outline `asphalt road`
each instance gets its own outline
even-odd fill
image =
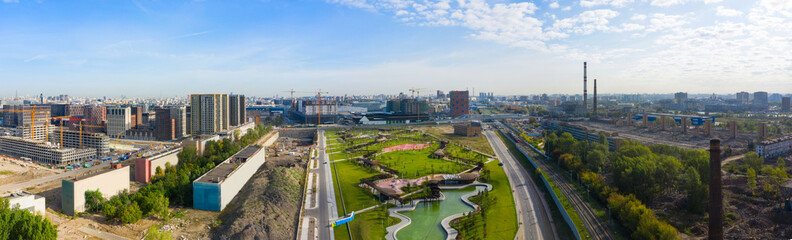
[[[490,130],[485,130],[484,133],[494,150],[497,156],[504,165],[503,167],[510,182],[517,211],[519,226],[515,239],[559,239],[552,223],[550,210],[548,206],[533,180],[525,169],[508,150],[506,146],[496,134]]]
[[[329,161],[329,157],[326,153],[326,139],[324,136],[324,130],[319,130],[319,140],[317,146],[317,157],[318,165],[317,169],[313,169],[309,172],[317,174],[317,208],[313,209],[306,209],[305,214],[306,217],[315,217],[318,221],[318,239],[334,239],[334,234],[333,229],[330,225],[330,221],[338,218],[336,201],[335,200],[335,194],[333,186],[333,181]]]

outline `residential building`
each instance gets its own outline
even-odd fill
[[[132,128],[131,115],[131,108],[129,107],[112,106],[107,108],[106,114],[107,118],[107,135],[116,139],[119,135],[123,136],[126,131]]]
[[[790,97],[782,97],[781,111],[789,112],[790,110]]]
[[[246,122],[245,103],[245,95],[229,95],[229,116],[230,126],[237,126],[242,124]]]
[[[163,108],[155,109],[156,118],[155,116],[156,125],[155,129],[156,129],[155,135],[157,140],[165,141],[172,140],[176,138],[176,119],[171,114],[171,109]]]
[[[469,95],[468,91],[449,91],[450,99],[450,106],[451,116],[455,117],[469,114]]]
[[[143,124],[143,119],[142,115],[143,111],[143,107],[139,106],[132,106],[130,107],[131,111],[131,127],[133,128],[141,124]]]
[[[760,91],[761,92],[756,92],[752,95],[754,95],[753,104],[759,106],[766,108],[768,105],[768,94],[769,93]]]
[[[736,95],[737,100],[742,104],[749,104],[750,102],[750,93],[746,92],[742,91],[744,92],[738,92]]]
[[[229,129],[229,98],[228,94],[192,94],[190,97],[191,135],[211,134]]]
[[[674,94],[675,99],[675,103],[678,104],[684,104],[686,103],[688,98],[688,94],[685,92],[678,92]]]
[[[773,158],[790,154],[792,154],[792,135],[787,135],[782,137],[761,141],[756,147],[756,153],[760,156],[764,158]]]

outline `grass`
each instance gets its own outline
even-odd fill
[[[447,130],[453,130],[453,127],[449,126],[438,126],[434,127],[429,127],[425,128],[426,132],[430,133],[440,138],[468,146],[473,149],[477,150],[490,155],[494,155],[494,152],[488,142],[485,136],[482,134],[478,136],[470,137],[455,135],[452,133],[446,133]]]
[[[493,185],[493,190],[488,194],[495,197],[495,203],[488,209],[486,214],[488,217],[486,221],[487,229],[487,234],[484,238],[482,216],[479,214],[475,215],[476,221],[472,231],[466,232],[473,235],[467,235],[466,238],[481,237],[485,239],[514,239],[518,226],[515,205],[508,179],[502,167],[498,165],[498,161],[493,161],[485,165],[490,171],[490,179],[488,183]],[[470,200],[479,204],[481,204],[472,198]]]
[[[337,175],[338,181],[336,188],[337,201],[341,201],[339,190],[339,185],[343,196],[343,205],[348,212],[363,209],[380,203],[378,199],[367,190],[358,186],[360,179],[370,177],[379,174],[379,172],[360,167],[348,161],[333,163],[333,164],[339,174]],[[352,239],[383,239],[386,233],[385,228],[381,225],[382,220],[376,211],[372,210],[355,216],[355,219],[348,224],[352,234]],[[342,225],[335,228],[334,234],[336,239],[349,239],[346,226]],[[346,214],[340,204],[338,208],[339,217]]]
[[[0,170],[0,175],[9,175],[14,173],[13,171],[7,170]]]
[[[414,178],[424,176],[431,174],[444,173],[458,173],[470,167],[446,160],[429,158],[436,147],[437,143],[432,145],[434,146],[420,150],[397,151],[385,153],[377,156],[376,159],[380,161],[381,164],[399,171],[404,178]]]

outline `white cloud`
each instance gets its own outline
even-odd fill
[[[3,3],[18,3],[18,0],[2,0]]]
[[[701,2],[705,4],[719,3],[723,0],[652,0],[650,4],[653,6],[667,7],[675,5],[680,5],[685,4],[689,2]]]
[[[681,15],[669,15],[657,13],[652,15],[650,21],[650,25],[647,29],[648,32],[655,32],[671,28],[679,27],[688,23],[685,16]]]
[[[733,17],[742,16],[743,14],[743,12],[737,10],[725,8],[722,6],[718,6],[716,12],[716,16]]]
[[[568,11],[571,10],[571,6],[568,6],[561,9],[564,11]]]
[[[609,9],[598,9],[596,10],[585,11],[576,16],[555,21],[553,25],[554,30],[570,32],[584,35],[593,33],[595,31],[605,31],[609,30],[608,24],[610,19],[617,17],[620,13]]]
[[[581,0],[580,2],[580,6],[585,7],[595,7],[601,5],[610,5],[616,7],[623,7],[630,3],[634,3],[634,0]]]
[[[646,15],[640,14],[634,14],[630,19],[634,21],[641,21],[646,19],[647,17]]]
[[[560,6],[558,2],[553,2],[549,4],[549,7],[553,9],[559,8]]]

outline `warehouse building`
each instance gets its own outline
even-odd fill
[[[166,171],[166,166],[169,165],[175,167],[178,163],[178,154],[184,149],[180,147],[178,148],[172,149],[150,157],[137,159],[135,161],[135,181],[144,183],[148,183],[150,180],[152,175],[156,173],[156,169],[159,168]]]
[[[7,200],[9,204],[12,209],[16,209],[27,210],[34,214],[44,216],[45,214],[45,197],[37,195],[32,194],[27,192],[21,191],[0,196],[1,197]]]
[[[47,164],[54,164],[58,165],[63,164],[70,164],[76,162],[86,161],[96,157],[98,152],[94,149],[60,148],[56,145],[49,142],[38,141],[10,136],[0,136],[0,153],[6,154],[10,156],[31,158],[30,159]]]
[[[79,131],[69,130],[65,130],[61,133],[61,129],[57,129],[53,134],[50,134],[50,138],[53,143],[60,144],[60,137],[63,136],[63,147],[68,148],[90,148],[96,150],[96,155],[99,156],[109,153],[110,149],[109,144],[109,138],[107,135],[100,133],[82,132],[81,135]]]
[[[252,145],[243,149],[235,155],[226,160],[193,182],[193,196],[194,208],[203,210],[220,211],[230,202],[265,161],[265,151],[263,147]]]
[[[89,190],[98,190],[102,193],[103,197],[108,199],[124,191],[128,191],[130,186],[130,170],[129,166],[121,167],[116,164],[117,168],[104,169],[104,172],[92,176],[80,178],[75,178],[66,180],[62,180],[62,194],[61,203],[63,212],[69,215],[74,215],[77,213],[85,211],[85,192]]]

